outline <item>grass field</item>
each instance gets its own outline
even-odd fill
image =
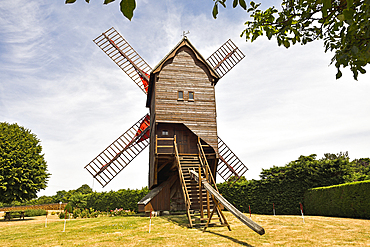
[[[45,228],[45,217],[35,217],[24,220],[0,221],[0,246],[136,246],[370,246],[370,220],[308,216],[303,224],[301,216],[276,216],[252,215],[252,219],[265,228],[266,234],[262,236],[258,235],[240,222],[228,212],[224,213],[231,225],[232,232],[225,227],[217,227],[209,228],[204,233],[199,229],[187,229],[186,224],[187,220],[185,215],[177,216],[164,216],[152,218],[151,232],[148,234],[149,219],[145,217],[130,216],[126,217],[102,217],[91,219],[79,219],[67,220],[65,233],[63,232],[64,220],[60,220],[55,216],[48,216],[48,224]]]

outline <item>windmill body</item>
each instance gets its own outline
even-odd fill
[[[215,179],[217,174],[227,181],[231,176],[240,178],[248,169],[218,136],[217,131],[215,92],[215,87],[218,81],[240,61],[244,58],[244,54],[229,40],[207,59],[205,60],[185,36],[153,69],[147,64],[115,29],[111,28],[98,37],[94,41],[140,88],[147,96],[146,106],[151,112],[139,120],[89,163],[85,167],[103,187],[121,172],[133,159],[149,145],[149,168],[148,185],[150,192],[138,204],[139,211],[145,212],[158,211],[186,211],[190,228],[196,224],[207,227],[216,224],[230,227],[221,210],[222,206],[231,207],[222,202],[226,201],[218,192]],[[264,233],[263,228],[252,224],[248,225],[249,220],[235,208],[232,213],[240,219],[244,219],[244,223],[260,234]],[[216,214],[219,218],[211,218]]]
[[[219,77],[206,61],[191,44],[188,39],[184,38],[153,70],[151,74],[147,99],[147,106],[150,110],[151,121],[150,134],[149,189],[153,188],[168,180],[174,181],[170,186],[167,200],[176,201],[177,204],[173,203],[171,208],[168,203],[164,208],[157,207],[154,209],[165,210],[174,210],[182,208],[184,203],[180,203],[183,199],[180,192],[178,179],[179,175],[177,170],[176,161],[173,150],[173,139],[176,135],[177,146],[180,157],[193,157],[193,163],[197,163],[197,159],[199,155],[198,138],[200,138],[202,145],[206,146],[207,161],[215,178],[216,173],[218,154],[215,93],[214,86]]]

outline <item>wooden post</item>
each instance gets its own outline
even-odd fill
[[[202,192],[202,188],[201,179],[198,179],[199,192],[200,208],[201,218],[204,218],[203,205]],[[201,167],[199,166],[198,168],[199,178],[201,178]]]
[[[157,150],[158,152],[157,148],[158,142],[157,140],[158,138],[156,134],[155,147],[155,155],[157,155]]]

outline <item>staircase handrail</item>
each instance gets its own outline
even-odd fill
[[[179,155],[176,140],[176,135],[174,135],[174,144],[175,154],[177,166],[179,172],[180,180],[181,185],[185,199],[186,202],[188,207],[190,207],[191,203],[190,198],[189,200],[189,195],[185,184],[184,183],[184,177],[181,169]]]
[[[205,166],[207,170],[210,175],[212,183],[217,191],[218,192],[219,192],[215,181],[212,173],[209,167],[208,162],[205,155],[204,151],[202,147],[202,145],[200,141],[200,139],[198,136],[198,147],[200,158],[200,160],[202,164],[202,166]],[[204,165],[202,160],[204,160],[205,165]]]

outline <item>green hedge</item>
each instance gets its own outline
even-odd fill
[[[340,155],[336,156],[331,159],[327,157],[317,160],[315,155],[309,156],[301,156],[296,160],[289,163],[283,167],[273,167],[269,169],[263,169],[260,176],[262,180],[253,180],[237,182],[231,186],[227,182],[217,185],[221,194],[241,211],[247,214],[250,204],[252,213],[265,214],[273,214],[273,204],[275,204],[276,214],[293,215],[300,215],[300,208],[299,204],[303,202],[305,193],[307,189],[318,187],[344,183],[351,174],[349,159]]]
[[[91,193],[86,195],[87,208],[92,208],[96,210],[102,211],[113,210],[117,208],[122,208],[126,210],[138,211],[138,206],[137,204],[149,191],[146,186],[145,188],[132,190],[128,189],[122,189],[117,191],[103,192],[97,192]]]
[[[31,217],[38,216],[42,216],[47,214],[47,211],[43,209],[27,209],[29,210],[25,210],[25,217]]]
[[[355,182],[332,186],[309,189],[305,194],[304,202],[305,208],[305,213],[311,215],[343,217],[360,218],[370,219],[370,180],[367,181]]]

